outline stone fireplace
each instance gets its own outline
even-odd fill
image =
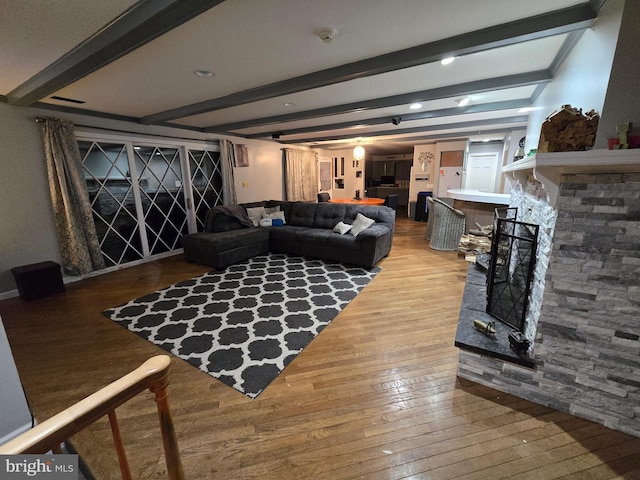
[[[456,340],[459,351],[458,376],[579,416],[640,437],[640,150],[614,151],[594,150],[587,152],[574,152],[545,154],[510,165],[502,170],[518,179],[511,192],[511,207],[517,207],[519,220],[539,225],[537,258],[524,329],[525,334],[531,345],[526,353],[515,354],[504,337],[512,328],[496,322],[496,339],[489,338],[471,325],[475,318],[483,319],[486,287],[484,278],[471,265],[467,280]]]

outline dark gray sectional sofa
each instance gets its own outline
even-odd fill
[[[332,203],[294,202],[272,200],[234,206],[214,207],[207,212],[205,223],[205,231],[187,235],[181,239],[187,261],[204,264],[219,269],[269,251],[331,260],[370,268],[390,253],[395,223],[395,211],[387,207]],[[281,226],[249,226],[246,212],[261,206],[273,210],[278,208],[284,214],[285,224]],[[359,213],[375,222],[355,236],[348,233],[342,234],[332,231],[340,221],[351,226]]]

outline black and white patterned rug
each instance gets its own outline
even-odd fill
[[[327,261],[277,254],[267,254],[230,266],[224,271],[208,273],[131,301],[124,305],[103,312],[107,317],[252,398],[257,397],[278,375],[338,314],[375,276],[381,269],[377,267],[370,270]]]

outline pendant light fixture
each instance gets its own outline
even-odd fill
[[[364,159],[365,155],[365,149],[361,146],[359,141],[358,140],[358,145],[354,148],[353,152],[353,156],[355,160],[360,160]]]

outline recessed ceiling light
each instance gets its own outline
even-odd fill
[[[291,102],[284,102],[282,105],[286,107],[290,107],[295,106],[295,103]]]
[[[525,107],[518,110],[518,113],[527,113],[532,111],[534,109],[531,107]]]
[[[214,76],[213,72],[205,70],[196,70],[194,71],[194,75],[195,75],[202,78],[209,78]]]
[[[452,63],[455,59],[455,57],[451,56],[452,57],[447,57],[441,60],[441,64],[443,65],[447,65]]]
[[[490,141],[490,139],[488,138],[486,138],[481,141],[485,143],[486,143]]]
[[[417,102],[412,104],[409,107],[410,109],[415,110],[422,108],[422,103]]]
[[[458,106],[462,107],[467,105],[470,101],[470,98],[468,97],[464,97],[464,98],[457,100]]]

